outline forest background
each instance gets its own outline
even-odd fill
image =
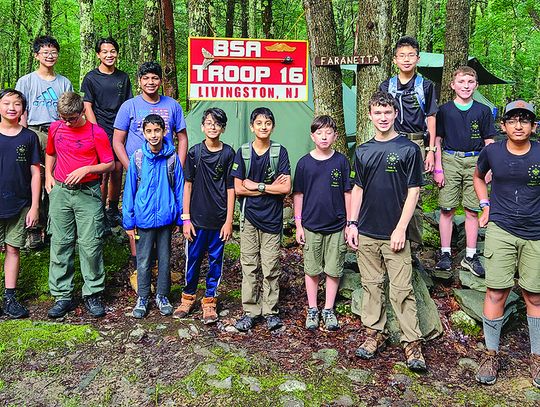
[[[511,81],[511,85],[490,85],[481,87],[482,93],[498,106],[503,106],[507,99],[521,98],[540,103],[540,2],[533,0],[220,0],[0,0],[0,82],[3,88],[13,86],[19,77],[35,69],[35,61],[31,49],[32,40],[39,35],[51,34],[59,40],[61,51],[56,70],[70,79],[77,91],[83,76],[98,64],[93,49],[96,38],[112,35],[120,44],[119,68],[129,73],[135,86],[137,65],[148,60],[159,60],[164,65],[166,81],[164,92],[178,99],[183,106],[187,108],[187,41],[189,35],[202,36],[268,38],[311,41],[310,58],[320,55],[383,54],[383,62],[380,66],[360,68],[358,73],[348,72],[342,73],[333,68],[314,68],[315,113],[331,113],[339,107],[330,101],[325,104],[323,99],[338,99],[328,82],[352,84],[358,80],[358,110],[365,102],[366,96],[375,90],[378,82],[392,73],[392,46],[401,35],[409,34],[418,38],[423,52],[445,53],[445,58],[460,66],[467,54],[478,58],[485,67],[499,77]],[[317,70],[334,75],[322,80]],[[443,91],[448,88],[443,77]],[[359,117],[358,130],[363,129]],[[450,96],[441,96],[442,102]]]

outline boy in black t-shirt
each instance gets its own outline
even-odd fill
[[[335,121],[330,116],[315,117],[311,125],[311,136],[316,148],[300,159],[297,165],[294,182],[294,206],[296,229],[296,241],[303,246],[305,281],[308,304],[305,329],[316,330],[319,326],[319,313],[317,305],[317,296],[319,277],[322,273],[326,274],[326,288],[325,305],[321,315],[326,330],[338,330],[339,325],[333,309],[336,295],[343,272],[343,266],[347,248],[344,234],[351,194],[350,167],[348,160],[344,155],[331,149],[337,137]]]
[[[19,272],[20,256],[20,248],[24,247],[27,228],[36,226],[39,220],[39,208],[41,188],[39,139],[36,134],[32,131],[23,127],[19,122],[21,117],[26,110],[26,99],[22,93],[13,89],[7,89],[0,92],[0,166],[2,173],[0,181],[0,243],[5,249],[4,271],[5,277],[5,291],[3,303],[3,311],[11,318],[23,318],[29,315],[28,309],[19,303],[15,296],[16,285]]]
[[[485,145],[492,143],[496,133],[491,112],[487,106],[473,100],[473,94],[478,85],[476,71],[468,66],[458,68],[453,74],[451,86],[455,93],[455,98],[441,106],[437,114],[436,163],[433,177],[440,189],[439,194],[439,205],[441,209],[439,226],[441,247],[435,268],[441,270],[450,270],[452,265],[451,250],[450,246],[455,208],[462,202],[465,212],[466,255],[460,264],[474,275],[483,278],[485,274],[484,268],[476,252],[478,229],[478,221],[479,201],[474,191],[473,176],[478,156]]]
[[[417,204],[422,177],[422,159],[419,147],[395,131],[393,124],[398,112],[396,100],[387,92],[376,92],[369,101],[369,116],[375,126],[375,137],[358,147],[355,153],[354,170],[355,174],[351,200],[351,217],[347,224],[347,239],[350,246],[356,250],[364,293],[362,301],[362,322],[367,331],[367,338],[357,350],[356,355],[365,359],[370,359],[385,346],[386,339],[385,274],[388,274],[390,300],[402,332],[401,341],[404,347],[408,367],[413,370],[426,370],[426,365],[421,348],[422,337],[417,316],[416,302],[412,285],[412,272],[410,246],[406,233],[408,225]]]
[[[255,136],[254,141],[241,147],[235,157],[232,173],[236,193],[240,198],[241,215],[240,248],[240,259],[242,267],[242,303],[245,314],[234,326],[241,331],[249,331],[260,316],[265,316],[268,330],[273,330],[282,326],[278,308],[280,265],[279,261],[281,233],[283,225],[283,199],[291,190],[290,165],[287,150],[282,146],[271,141],[270,137],[275,125],[274,114],[267,108],[262,107],[254,110],[250,117],[250,128]],[[259,266],[263,273],[262,294],[257,281]]]
[[[84,95],[85,114],[88,120],[104,129],[107,134],[112,146],[112,139],[114,130],[113,126],[116,115],[122,103],[133,97],[129,76],[124,72],[116,68],[119,47],[117,42],[112,38],[101,38],[96,43],[95,49],[100,65],[95,69],[87,73],[82,82],[81,91]],[[105,213],[107,222],[111,227],[122,224],[122,217],[118,208],[122,177],[123,167],[115,154],[115,169],[109,174],[105,174],[102,178],[101,190],[104,208],[108,197],[109,201],[108,208]]]
[[[474,185],[482,210],[479,220],[480,227],[487,227],[484,254],[486,261],[486,293],[483,311],[483,326],[486,345],[486,354],[479,366],[475,379],[484,384],[492,384],[496,382],[499,367],[498,354],[501,330],[505,320],[504,315],[505,303],[514,285],[515,272],[518,271],[518,282],[525,301],[529,331],[531,355],[530,363],[533,385],[540,388],[540,143],[530,141],[530,137],[536,129],[534,107],[521,99],[507,104],[500,128],[507,134],[507,140],[496,142],[485,147],[480,154],[474,176]],[[489,200],[485,176],[488,171],[492,171],[491,196]]]
[[[223,255],[225,243],[231,236],[235,201],[234,182],[231,173],[235,152],[230,146],[220,141],[220,136],[226,129],[227,117],[224,111],[218,108],[210,108],[203,113],[201,129],[206,139],[191,148],[188,153],[184,170],[185,178],[183,205],[183,233],[188,242],[186,249],[186,284],[183,291],[180,305],[172,316],[176,318],[184,318],[190,313],[195,303],[201,263],[204,253],[208,251],[209,267],[206,278],[206,292],[202,300],[203,322],[206,324],[218,321],[217,306],[217,290],[222,275]]]

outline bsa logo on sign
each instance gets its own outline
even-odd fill
[[[308,41],[299,41],[190,37],[189,42],[189,64],[188,91],[190,100],[241,100],[306,101],[308,93],[307,84]]]

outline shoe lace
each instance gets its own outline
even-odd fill
[[[308,315],[310,318],[314,318],[318,316],[318,310],[315,308],[308,308]]]
[[[163,296],[157,296],[157,301],[160,307],[166,306],[170,305],[170,304],[167,297]]]
[[[421,359],[423,358],[419,344],[414,343],[407,346],[406,351],[408,359]]]
[[[486,355],[486,357],[482,359],[479,365],[479,372],[484,375],[489,374],[489,375],[493,374],[493,372],[497,370],[497,361],[495,356],[491,355]]]
[[[144,297],[139,297],[137,303],[137,307],[146,307],[148,302],[148,299]]]

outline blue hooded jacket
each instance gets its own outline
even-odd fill
[[[182,225],[181,219],[184,182],[184,177],[181,164],[176,153],[174,146],[168,139],[164,138],[162,150],[156,154],[152,153],[147,142],[142,145],[142,162],[139,186],[135,158],[135,154],[132,155],[126,176],[122,205],[124,229],[129,230],[136,228],[157,228],[173,224]],[[167,158],[173,154],[175,155],[174,178],[174,184],[172,189],[168,177]]]

